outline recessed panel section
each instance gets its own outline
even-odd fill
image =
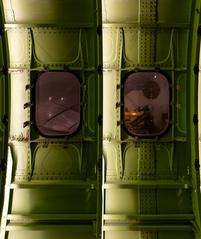
[[[35,61],[39,64],[75,64],[80,59],[79,56],[79,43],[81,40],[81,32],[78,30],[73,29],[69,29],[45,28],[47,29],[39,28],[34,28],[33,31],[33,36],[35,45],[34,46],[34,50],[35,56],[34,54]]]
[[[34,165],[32,171],[33,169],[33,179],[47,180],[68,179],[75,179],[80,177],[80,173],[81,163],[80,155],[78,145],[76,145],[70,144],[66,147],[59,145],[49,145],[48,147],[44,147],[38,146],[34,151]]]
[[[138,194],[137,190],[133,189],[134,190],[126,189],[109,189],[111,190],[107,190],[107,192],[105,196],[105,210],[106,214],[133,214],[137,213],[138,209]]]
[[[190,22],[191,12],[193,11],[189,10],[192,8],[192,0],[186,1],[180,0],[174,1],[176,0],[159,0],[158,3],[158,21],[162,23],[167,23],[182,24],[180,23],[186,24]]]
[[[112,23],[117,22],[122,23],[132,23],[137,21],[138,20],[139,2],[136,0],[103,0],[102,2],[103,22],[106,23]]]
[[[80,214],[94,214],[96,211],[96,189],[89,189],[65,188],[67,187],[62,188],[58,186],[57,188],[53,186],[49,188],[43,188],[23,189],[15,190],[13,194],[13,199],[11,211],[12,214],[30,215],[31,214]]]
[[[94,15],[95,17],[95,1],[91,0],[57,0],[59,1],[51,0],[42,0],[44,1],[38,0],[14,0],[10,1],[4,0],[3,2],[6,22],[23,23],[49,23],[47,24],[56,23],[65,23],[73,25],[82,24],[89,24],[95,21]]]

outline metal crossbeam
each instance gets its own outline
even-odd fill
[[[37,221],[54,221],[59,220],[57,221],[70,220],[96,220],[96,214],[21,214],[9,214],[8,213],[7,220],[18,221],[34,220]]]
[[[103,225],[103,230],[106,231],[144,231],[193,231],[194,229],[192,225],[180,224],[150,224],[152,225],[148,224],[108,224],[110,223]]]
[[[128,214],[105,214],[103,218],[105,220],[111,221],[121,220],[119,221],[124,221],[141,220],[145,221],[147,220],[154,221],[169,220],[184,221],[189,220],[189,221],[194,219],[194,215],[192,214],[149,214]]]
[[[26,230],[33,231],[70,231],[93,231],[93,226],[91,225],[75,225],[57,224],[59,225],[51,224],[41,224],[34,223],[30,224],[22,223],[9,223],[6,228],[6,231],[28,231]]]
[[[69,181],[63,180],[53,180],[49,181],[43,180],[36,180],[38,181],[22,182],[19,183],[15,182],[10,185],[11,189],[32,189],[51,188],[65,188],[82,189],[88,188],[92,189],[96,188],[97,182],[95,181],[91,181],[73,180],[67,180]]]
[[[146,187],[151,187],[172,188],[178,188],[189,189],[193,186],[192,185],[190,181],[182,181],[182,182],[175,180],[136,180],[131,183],[122,183],[124,182],[119,183],[115,183],[109,182],[111,183],[106,183],[103,185],[104,189],[121,189],[134,188],[139,186]]]

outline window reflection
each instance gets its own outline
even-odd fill
[[[169,85],[168,81],[165,76],[160,73],[152,72],[139,72],[130,74],[127,78],[124,85],[124,124],[126,128],[131,135],[142,136],[156,136],[162,134],[167,128],[169,124]]]
[[[77,77],[73,74],[69,72],[47,72],[40,75],[36,83],[36,97],[35,117],[36,125],[41,134],[45,136],[61,136],[70,135],[74,133],[78,128],[80,121],[80,83]]]

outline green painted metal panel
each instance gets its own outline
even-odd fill
[[[1,182],[2,186],[1,197],[3,204],[0,239],[51,239],[56,238],[75,239],[132,239],[200,239],[200,182],[198,165],[198,129],[196,124],[197,102],[197,76],[193,69],[198,60],[198,40],[197,30],[200,19],[201,0],[101,0],[62,0],[58,1],[48,0],[39,1],[25,0],[3,0],[1,4],[2,23],[5,29],[0,37],[0,68],[2,72],[0,79],[0,119],[6,122],[7,105],[9,108],[9,136],[7,141],[6,126],[0,123],[0,161],[7,157],[7,174],[1,172]],[[45,137],[40,134],[35,125],[35,84],[40,74],[49,71],[69,71],[75,73],[81,84],[81,128],[71,136],[63,137]],[[124,124],[124,81],[131,72],[160,72],[168,79],[170,94],[170,119],[167,131],[155,137],[142,137],[127,134]],[[102,104],[103,106],[103,138],[102,133]],[[103,97],[102,94],[102,78],[103,80]]]
[[[117,1],[109,0],[103,2],[103,63],[104,67],[103,82],[103,100],[104,104],[103,119],[103,148],[105,164],[104,181],[103,233],[102,238],[110,239],[117,238],[155,239],[178,238],[200,238],[200,190],[199,173],[195,167],[195,161],[198,156],[197,151],[197,127],[193,122],[193,118],[196,111],[197,94],[196,75],[194,71],[194,66],[198,59],[197,48],[198,38],[197,31],[200,15],[200,1],[173,1],[165,0]],[[168,130],[162,135],[155,137],[142,137],[130,135],[123,124],[124,112],[124,88],[125,80],[132,72],[160,72],[169,80],[170,100],[169,104],[171,115]],[[134,109],[138,101],[131,97],[130,101],[133,102]],[[186,214],[193,215],[192,219],[186,218]],[[150,100],[150,105],[154,105],[154,100]],[[162,219],[163,215],[168,215],[167,219]],[[137,87],[142,87],[136,85],[136,96],[138,93]],[[111,111],[114,116],[111,119]]]
[[[7,45],[9,81],[10,86],[9,91],[9,141],[7,174],[5,188],[4,204],[1,221],[1,239],[36,237],[47,239],[55,237],[60,238],[82,238],[87,239],[98,238],[100,234],[101,218],[101,175],[98,165],[102,155],[101,126],[97,123],[102,113],[101,102],[102,97],[101,76],[98,71],[101,61],[101,37],[97,30],[101,23],[101,6],[100,1],[88,0],[84,1],[78,0],[56,1],[48,0],[42,1],[2,1],[1,9],[4,19],[5,36]],[[45,137],[37,130],[35,122],[35,87],[37,79],[42,72],[73,72],[80,81],[81,91],[80,102],[81,110],[80,127],[74,134],[64,137]]]

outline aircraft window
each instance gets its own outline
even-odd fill
[[[160,73],[152,72],[139,72],[135,73],[131,73],[125,81],[124,86],[124,125],[129,133],[134,136],[156,136],[160,135],[165,132],[168,127],[170,114],[169,109],[169,85],[168,81],[165,76]]]
[[[73,73],[67,72],[46,72],[41,74],[38,78],[36,83],[35,100],[35,120],[36,126],[41,134],[45,136],[65,136],[73,134],[78,128],[80,123],[80,82],[78,78]]]

